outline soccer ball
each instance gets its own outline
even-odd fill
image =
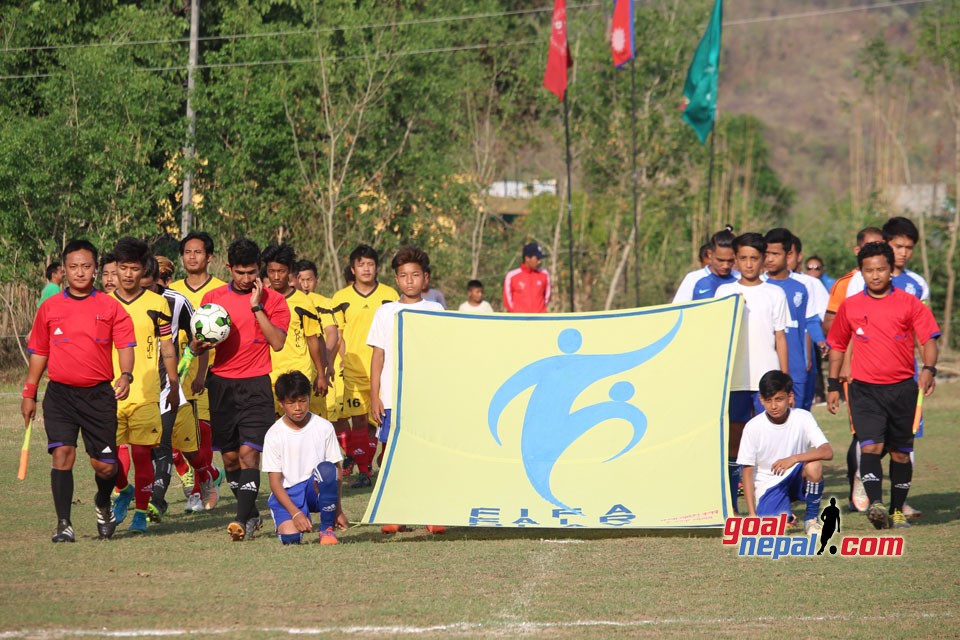
[[[212,344],[216,344],[226,340],[229,335],[231,327],[231,320],[227,312],[222,306],[210,303],[202,305],[193,315],[191,319],[191,325],[198,340]]]

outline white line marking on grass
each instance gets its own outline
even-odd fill
[[[488,632],[492,634],[510,634],[581,628],[631,628],[685,625],[740,625],[818,622],[882,621],[900,619],[899,614],[883,615],[853,615],[837,614],[812,616],[762,616],[750,618],[669,618],[616,621],[610,620],[581,620],[562,622],[463,622],[423,626],[412,625],[299,627],[248,627],[181,629],[132,629],[120,630],[96,629],[27,629],[0,632],[0,640],[9,640],[25,638],[103,637],[116,638],[145,638],[218,635],[238,635],[245,632],[302,636],[315,636],[331,634],[389,636],[396,635],[420,635],[438,633],[465,633]],[[912,619],[950,619],[958,617],[957,612],[939,613],[910,613]]]

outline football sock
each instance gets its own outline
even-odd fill
[[[128,486],[128,475],[131,463],[129,446],[125,444],[117,446],[117,459],[118,471],[115,486],[118,491],[122,490]]]
[[[355,461],[359,472],[369,476],[371,472],[371,467],[372,457],[369,450],[369,439],[366,427],[359,429],[351,429],[348,439],[349,449],[349,454]]]
[[[240,475],[239,486],[237,494],[237,522],[244,523],[252,517],[257,514],[256,505],[256,500],[259,492],[260,476],[260,469],[241,469],[239,473]]]
[[[71,509],[74,487],[74,480],[72,470],[65,470],[51,469],[51,488],[56,512],[58,520],[70,520],[71,514]]]
[[[137,510],[146,511],[150,501],[154,480],[154,474],[151,447],[144,445],[131,445],[134,470],[135,498],[135,506]]]
[[[282,534],[278,534],[278,536],[283,545],[301,544],[302,533],[298,533]]]
[[[373,462],[376,458],[377,454],[377,447],[379,442],[375,436],[368,436],[368,448],[371,471],[372,473],[372,466]]]
[[[198,450],[192,462],[195,472],[193,493],[200,493],[200,485],[202,481],[209,480],[211,476],[210,472],[213,458],[212,447],[212,434],[209,420],[198,420],[199,442]]]
[[[849,445],[846,458],[847,468],[847,477],[849,488],[849,495],[852,503],[853,490],[856,474],[857,476],[857,457],[856,453],[857,447],[857,441],[855,435],[851,440],[850,447]]]
[[[349,440],[348,436],[349,432],[349,427],[348,429],[341,431],[336,434],[338,441],[345,454],[349,455]]]
[[[905,502],[911,485],[913,469],[913,465],[911,462],[903,463],[894,462],[892,458],[889,464],[889,468],[891,487],[891,514],[894,509],[902,511]]]
[[[177,472],[181,476],[188,472],[190,467],[187,461],[179,450],[173,450],[172,460]]]
[[[324,461],[318,465],[315,477],[317,481],[317,493],[320,518],[320,531],[335,527],[336,509],[338,494],[337,469],[333,463]]]
[[[96,506],[101,507],[108,506],[110,503],[110,497],[116,481],[115,475],[106,478],[102,478],[98,475],[95,475],[95,479],[97,487],[97,491],[94,498]]]
[[[227,483],[235,498],[238,498],[238,491],[240,484],[241,469],[238,469],[233,471],[225,471]]]
[[[163,430],[160,444],[152,450],[154,480],[151,500],[157,505],[165,505],[165,495],[170,482],[172,467],[172,448],[170,440],[177,412],[169,411],[161,416]]]
[[[822,480],[818,482],[805,481],[805,501],[806,505],[805,520],[818,519],[820,511],[821,501],[824,485]]]
[[[731,496],[731,502],[734,514],[739,514],[738,507],[738,487],[741,481],[742,475],[742,466],[736,463],[736,458],[728,458],[728,471]]]
[[[882,502],[882,484],[883,474],[880,454],[873,454],[861,452],[860,470],[862,482],[870,503]]]

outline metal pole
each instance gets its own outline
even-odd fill
[[[708,185],[705,215],[705,232],[707,242],[712,237],[710,218],[712,198],[712,187],[714,168],[714,152],[715,124],[713,129],[710,134],[710,144],[708,170]]]
[[[635,306],[640,307],[639,251],[639,247],[638,196],[637,149],[637,115],[636,92],[636,67],[635,58],[630,60],[631,70],[632,148],[632,173],[633,205],[634,255],[634,276]]]
[[[184,178],[182,193],[182,204],[181,237],[186,236],[192,227],[193,175],[191,166],[194,155],[194,144],[196,115],[192,105],[192,100],[195,83],[194,75],[198,59],[199,16],[199,0],[191,0],[191,12],[189,54],[187,74],[187,97],[186,104],[187,134],[187,143],[184,149],[184,157],[187,168]]]
[[[563,101],[564,107],[565,144],[566,150],[567,194],[568,247],[569,251],[568,257],[569,263],[569,290],[570,312],[575,311],[574,300],[574,261],[572,207],[571,162],[569,126],[568,105],[565,92]]]

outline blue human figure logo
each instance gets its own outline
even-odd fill
[[[622,450],[604,461],[608,462],[623,455],[636,446],[645,434],[647,426],[646,414],[629,402],[635,392],[634,385],[625,381],[614,382],[608,393],[610,399],[571,412],[571,408],[583,391],[599,380],[631,370],[662,352],[675,338],[682,323],[682,310],[675,324],[662,338],[641,349],[619,354],[577,354],[582,345],[582,336],[576,329],[566,328],[559,334],[557,343],[562,355],[549,356],[525,366],[503,383],[493,396],[488,409],[488,426],[495,441],[502,446],[498,430],[499,417],[509,403],[528,388],[533,388],[524,416],[521,434],[521,456],[527,477],[538,494],[556,506],[569,509],[551,490],[550,481],[553,468],[564,452],[580,437],[604,421],[618,419],[628,422],[633,428],[632,439]]]

